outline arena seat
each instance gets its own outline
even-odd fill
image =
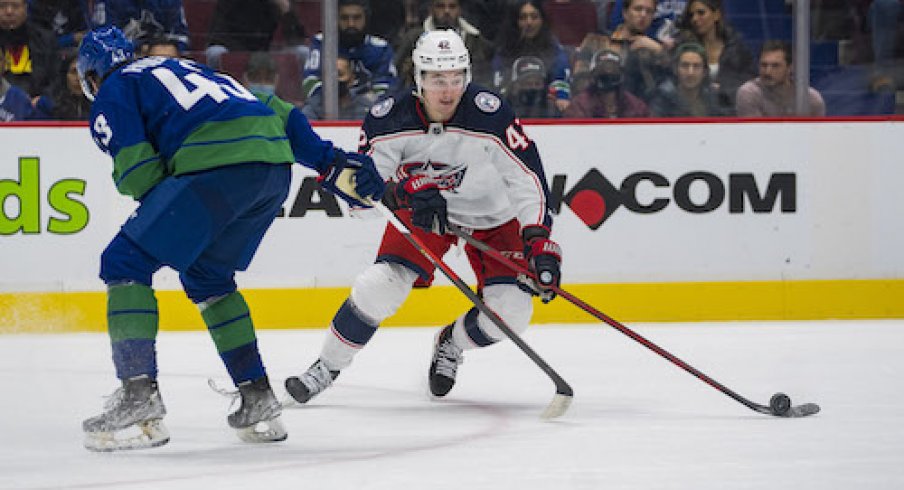
[[[204,50],[207,45],[207,41],[216,5],[216,0],[183,0],[183,5],[190,38],[190,46],[192,50]]]
[[[598,28],[596,6],[588,0],[574,0],[567,2],[548,2],[544,4],[546,14],[551,24],[553,33],[558,39],[561,44],[568,46],[575,46],[579,45],[587,33],[596,32]]]

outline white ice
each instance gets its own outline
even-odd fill
[[[904,321],[854,321],[663,324],[635,324],[630,327],[743,396],[763,405],[778,390],[790,395],[793,403],[815,402],[823,406],[821,414],[796,420],[757,414],[603,324],[534,326],[524,338],[575,388],[574,403],[563,418],[548,423],[538,417],[555,392],[552,382],[510,342],[466,354],[457,385],[446,399],[434,402],[425,395],[426,369],[434,328],[382,329],[329,390],[305,407],[285,411],[283,418],[290,434],[285,443],[258,445],[242,444],[225,423],[230,401],[206,387],[208,376],[227,386],[229,381],[206,332],[161,333],[158,343],[161,391],[169,413],[165,419],[173,440],[157,449],[106,454],[92,453],[82,448],[81,419],[96,414],[116,384],[105,334],[0,335],[0,489],[88,488],[161,489],[534,489],[904,489]],[[318,354],[324,331],[259,331],[260,346],[274,386],[306,367]]]

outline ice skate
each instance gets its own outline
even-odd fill
[[[84,445],[88,450],[105,452],[121,450],[150,448],[165,445],[169,440],[169,434],[162,420],[167,413],[159,393],[157,382],[145,375],[123,380],[122,385],[108,398],[102,414],[85,420],[82,425],[85,435]]]
[[[463,362],[462,349],[453,342],[452,335],[453,325],[448,325],[439,332],[436,337],[433,355],[428,374],[430,391],[435,397],[443,397],[451,390],[454,385],[458,365]]]
[[[306,372],[296,377],[290,377],[286,379],[285,386],[292,399],[301,404],[306,403],[330,386],[339,375],[339,371],[332,371],[328,369],[320,359],[319,359],[311,365]]]
[[[278,442],[287,439],[287,432],[280,419],[282,406],[276,398],[269,384],[268,378],[265,376],[253,381],[247,381],[239,384],[237,396],[241,397],[241,407],[227,417],[228,424],[237,431],[237,435],[242,441],[251,443],[268,442]]]

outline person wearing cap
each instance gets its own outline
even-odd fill
[[[592,81],[588,87],[574,98],[568,108],[564,111],[563,116],[569,118],[629,118],[650,117],[649,107],[640,99],[624,89],[624,75],[621,56],[613,50],[602,50],[594,55],[591,64]]]
[[[338,105],[337,120],[361,120],[365,118],[378,96],[367,83],[360,82],[357,78],[350,62],[347,58],[340,56],[337,59]],[[326,117],[322,91],[319,91],[306,100],[301,112],[311,120],[320,120]]]
[[[659,85],[650,103],[650,107],[653,117],[715,117],[732,115],[731,111],[720,106],[710,81],[705,49],[697,43],[690,42],[678,46],[675,51],[673,67],[674,77],[666,80]]]
[[[737,88],[755,75],[753,55],[741,38],[740,34],[729,25],[725,19],[721,0],[694,0],[688,3],[679,26],[679,33],[676,39],[678,45],[688,42],[696,42],[705,48],[707,65],[713,86],[717,93],[720,105],[727,110],[734,110]]]
[[[561,116],[552,101],[546,86],[546,67],[541,59],[533,56],[527,56],[516,59],[512,71],[512,79],[503,94],[519,118],[552,118]]]
[[[543,60],[547,69],[546,82],[557,108],[563,112],[568,105],[572,95],[570,82],[571,72],[569,57],[565,50],[553,33],[541,0],[514,0],[508,5],[496,43],[497,50],[492,61],[494,76],[493,84],[501,91],[511,79],[511,69],[516,59],[525,56],[535,56]]]

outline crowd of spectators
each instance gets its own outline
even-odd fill
[[[473,81],[498,92],[511,103],[521,118],[727,117],[825,116],[827,103],[817,90],[810,87],[807,112],[799,113],[794,102],[793,64],[788,39],[765,39],[751,44],[733,26],[725,4],[742,0],[381,0],[375,10],[369,0],[338,0],[339,56],[337,62],[340,119],[360,119],[381,94],[413,83],[411,51],[420,33],[437,29],[455,29],[471,52]],[[90,105],[81,93],[74,67],[77,45],[88,28],[113,24],[121,27],[142,55],[191,57],[234,75],[259,89],[270,90],[298,105],[310,119],[323,119],[321,32],[307,32],[298,13],[321,5],[313,0],[0,0],[0,121],[36,119],[87,120]],[[846,31],[870,53],[853,60],[875,66],[869,89],[895,90],[900,87],[901,23],[902,0],[813,0],[814,40],[841,38]],[[575,33],[567,29],[587,23],[549,14],[567,2],[590,6],[596,30]],[[184,2],[207,2],[209,18],[187,17]],[[562,44],[557,33],[583,40],[575,45]],[[232,53],[245,53],[240,66],[228,62]]]

